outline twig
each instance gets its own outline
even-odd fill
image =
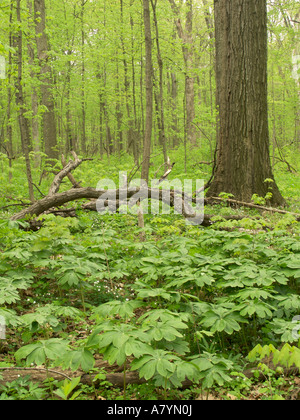
[[[33,203],[18,203],[16,204],[12,204],[1,207],[0,206],[0,210],[4,210],[11,207],[19,207],[17,206],[23,207],[31,205]]]
[[[164,174],[159,180],[156,185],[158,185],[164,181],[169,175],[172,171],[175,164],[175,162],[171,164],[170,161],[169,157],[167,162],[163,165],[167,164],[168,165],[168,169]]]
[[[35,183],[31,182],[31,183],[38,191],[42,196],[42,197],[46,197],[46,196],[39,188]]]
[[[135,175],[138,171],[146,159],[145,159],[138,165],[136,165],[134,166],[129,174],[128,179],[128,183],[129,185]],[[159,154],[154,155],[156,156],[150,156],[150,159],[159,156]],[[135,168],[136,167],[137,167],[134,173],[132,175],[132,173]]]
[[[201,161],[196,163],[192,166],[194,167],[198,165],[211,165],[215,162],[213,161],[208,162],[206,161]]]

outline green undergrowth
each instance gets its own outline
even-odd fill
[[[206,206],[205,212],[214,216],[214,224],[209,228],[188,225],[179,214],[145,215],[145,242],[140,242],[140,231],[135,214],[102,215],[82,211],[78,202],[77,218],[64,218],[47,215],[41,229],[36,232],[26,231],[27,221],[13,222],[8,218],[26,204],[23,161],[15,161],[12,183],[1,182],[0,207],[18,203],[21,207],[7,207],[0,212],[0,325],[5,324],[5,339],[0,339],[0,382],[0,399],[207,399],[299,399],[299,351],[300,299],[300,257],[299,224],[293,215],[272,214],[244,208],[234,209],[227,206],[226,197],[218,206]],[[109,172],[107,162],[97,161],[87,169],[86,162],[76,170],[76,179],[84,186],[96,186],[101,177],[111,178],[118,184],[118,170],[132,170],[132,160],[123,156],[121,167],[118,159],[112,158]],[[290,211],[299,212],[299,178],[278,167],[276,179],[288,202]],[[193,166],[200,158],[196,153],[185,175],[182,151],[177,151],[173,177],[183,180],[188,175],[205,179],[210,176],[208,167]],[[10,381],[7,372],[12,372],[15,367],[42,367],[46,373],[44,383],[34,384],[29,376]],[[121,389],[108,382],[106,375],[115,369],[123,376],[124,385]],[[70,379],[53,380],[51,376],[53,369],[73,373]],[[126,378],[130,371],[146,382],[141,385],[126,385]],[[52,181],[50,176],[42,179],[39,189],[46,194]],[[2,155],[2,181],[8,178],[8,164]],[[92,380],[90,385],[82,384],[79,377],[87,372]],[[230,214],[243,216],[243,220],[224,220]],[[40,171],[34,168],[34,180],[37,186]],[[69,181],[64,181],[60,190],[70,189]],[[106,361],[106,367],[99,367],[99,360]],[[41,198],[40,192],[36,191],[36,198]]]
[[[1,340],[1,366],[43,366],[47,369],[55,368],[76,370],[81,369],[96,377],[97,386],[78,392],[79,382],[52,382],[50,372],[41,398],[84,399],[101,395],[111,399],[130,398],[137,394],[146,399],[143,386],[140,391],[132,386],[126,386],[118,391],[106,381],[106,373],[96,368],[99,357],[107,361],[107,367],[118,364],[125,378],[129,371],[134,371],[152,387],[151,398],[182,398],[182,391],[187,398],[193,399],[198,395],[205,396],[217,393],[227,400],[229,395],[239,399],[248,398],[258,381],[255,377],[246,380],[244,372],[250,362],[262,356],[254,365],[257,371],[263,371],[268,385],[260,395],[262,399],[289,399],[284,373],[289,367],[300,368],[299,342],[300,288],[300,258],[299,233],[295,222],[272,230],[258,229],[254,234],[245,228],[224,230],[189,226],[178,217],[167,215],[146,218],[146,242],[139,242],[139,232],[134,215],[110,215],[86,214],[82,212],[77,219],[47,216],[43,227],[37,232],[27,232],[19,228],[19,223],[1,220],[0,291],[0,315],[6,324],[6,340]],[[37,397],[35,385],[27,379],[25,398]],[[15,397],[8,384],[2,387],[2,399]],[[282,391],[272,383],[278,380],[278,367],[281,367]],[[187,379],[194,384],[187,392],[180,389]],[[271,368],[263,359],[273,355],[275,359]],[[282,357],[277,355],[283,347],[286,351]]]

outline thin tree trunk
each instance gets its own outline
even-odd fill
[[[123,0],[120,0],[120,5],[121,27],[120,32],[122,52],[122,58],[124,69],[124,79],[125,99],[127,116],[128,120],[127,142],[128,148],[131,144],[134,157],[135,161],[137,159],[136,152],[136,148],[134,132],[134,123],[133,118],[131,114],[131,109],[129,100],[130,96],[130,81],[128,77],[128,66],[126,58],[126,52],[124,40],[124,9]]]
[[[46,31],[46,19],[45,0],[34,0],[34,12],[36,28],[36,40],[38,57],[40,64],[41,96],[42,105],[45,107],[45,111],[43,115],[43,137],[45,152],[48,157],[49,164],[54,164],[53,160],[58,159],[57,140],[57,135],[54,98],[52,90],[53,86],[52,75],[52,70],[49,61],[49,55],[48,53],[49,49]]]
[[[185,123],[187,140],[191,144],[195,146],[197,143],[197,135],[196,128],[194,124],[195,114],[195,96],[194,85],[195,79],[193,65],[194,54],[193,37],[192,31],[193,29],[193,0],[186,0],[186,6],[187,8],[185,29],[183,29],[179,14],[180,11],[174,0],[169,0],[170,3],[175,16],[176,16],[175,23],[178,35],[182,42],[182,48],[185,65],[185,97],[186,119],[186,125]]]
[[[171,79],[171,96],[172,100],[171,104],[172,110],[172,127],[173,147],[174,147],[178,146],[179,142],[179,131],[178,127],[177,106],[178,85],[178,83],[176,73],[172,71],[170,75]]]
[[[22,51],[23,45],[23,39],[21,15],[21,0],[17,0],[16,6],[17,14],[17,20],[20,25],[20,28],[16,36],[14,41],[17,55],[18,75],[16,81],[16,103],[19,109],[18,119],[20,128],[21,139],[22,147],[25,158],[26,168],[26,172],[28,184],[29,194],[29,199],[34,203],[34,194],[33,189],[31,169],[29,153],[30,149],[30,135],[29,124],[28,120],[25,115],[27,111],[24,98],[23,89],[23,72],[22,65],[23,55]]]
[[[12,125],[10,120],[11,118],[11,104],[13,95],[12,94],[11,80],[12,64],[13,64],[12,59],[12,53],[10,49],[9,53],[8,66],[8,85],[7,102],[8,100],[7,109],[7,138],[8,140],[7,153],[9,161],[9,182],[11,182],[13,177],[12,170],[13,151],[12,132]],[[13,22],[13,0],[11,0],[10,5],[10,16],[9,21],[10,21],[9,44],[10,48],[14,47],[13,46],[12,24]]]
[[[163,148],[164,161],[166,166],[165,169],[167,169],[167,162],[168,158],[167,153],[167,148],[165,132],[164,106],[163,77],[163,62],[161,54],[159,38],[159,33],[157,17],[156,11],[157,5],[157,0],[151,0],[151,2],[153,13],[154,22],[156,37],[157,57],[159,69],[159,93],[158,97],[159,113],[159,136],[160,144]]]
[[[121,104],[122,97],[120,89],[119,77],[119,67],[118,60],[116,60],[117,71],[116,82],[115,94],[116,98],[116,112],[117,128],[116,145],[117,153],[119,157],[121,156],[121,152],[123,148],[123,135],[122,126],[123,114]]]
[[[38,107],[39,105],[38,100],[38,96],[37,87],[33,84],[32,88],[31,97],[31,105],[33,114],[31,123],[32,133],[33,149],[35,153],[35,166],[37,167],[41,164],[40,147],[39,122],[38,119]],[[33,45],[32,47],[31,41],[27,41],[28,43],[28,48],[29,64],[33,69],[35,56]],[[31,0],[27,0],[27,6],[31,17],[33,13]],[[30,73],[32,80],[34,80],[36,76],[35,72],[32,69]]]
[[[72,150],[76,151],[75,148],[74,141],[73,143],[72,124],[71,109],[70,102],[71,86],[70,88],[72,66],[70,60],[68,60],[67,70],[66,81],[66,105],[65,103],[66,111],[66,146],[65,148],[67,152],[71,151]],[[72,51],[68,51],[68,55],[70,55]]]
[[[171,103],[172,121],[171,125],[172,133],[172,142],[174,149],[179,143],[179,136],[178,119],[177,112],[178,82],[176,74],[172,69],[170,72],[171,85],[170,90]],[[176,33],[174,29],[172,38],[175,42],[176,37]],[[173,42],[172,43],[172,54],[175,54],[175,50]]]
[[[82,121],[81,144],[81,149],[83,154],[86,154],[86,120],[85,97],[85,43],[84,20],[84,9],[86,1],[82,0],[81,5],[81,61],[82,59],[81,68],[81,107]]]
[[[132,147],[134,158],[136,165],[139,165],[139,157],[140,149],[139,144],[140,132],[138,122],[137,114],[136,93],[136,80],[135,63],[134,50],[135,46],[134,41],[134,23],[132,15],[130,15],[131,38],[131,55],[132,77],[132,97],[133,107],[134,121],[133,138],[131,139],[132,143]],[[131,6],[135,0],[131,0]]]
[[[145,76],[146,98],[146,118],[145,127],[144,148],[142,169],[141,178],[145,180],[148,184],[149,178],[149,168],[150,164],[151,144],[152,131],[153,109],[153,79],[152,56],[152,43],[151,30],[150,7],[149,0],[143,0],[144,16],[145,45],[146,64],[145,65]]]

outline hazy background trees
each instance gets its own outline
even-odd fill
[[[45,163],[46,158],[55,159],[62,153],[73,149],[77,152],[88,156],[121,155],[127,152],[133,156],[135,162],[143,162],[144,144],[148,153],[160,153],[164,161],[168,150],[178,147],[184,148],[187,163],[193,154],[193,147],[203,151],[203,160],[213,161],[217,135],[217,114],[215,64],[214,4],[212,0],[146,0],[142,1],[134,0],[20,0],[20,21],[17,17],[17,3],[12,0],[2,0],[0,7],[0,55],[6,58],[6,78],[0,81],[0,152],[10,157],[23,155],[24,147],[18,117],[21,108],[19,103],[18,72],[22,66],[23,116],[30,132],[26,137],[32,164]],[[299,3],[294,0],[273,0],[268,3],[268,45],[269,49],[268,94],[271,162],[273,166],[280,160],[285,160],[300,148],[299,107],[299,77],[297,63],[299,55]],[[12,42],[22,34],[22,63],[18,63],[19,47]],[[151,30],[151,64],[149,60],[149,44],[144,30]],[[149,19],[145,20],[144,6],[149,6]],[[150,90],[150,76],[153,94],[146,95],[146,89]],[[150,107],[153,112],[150,131]]]

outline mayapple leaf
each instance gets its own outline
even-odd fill
[[[47,340],[40,340],[35,343],[24,346],[19,349],[15,354],[16,360],[26,359],[27,365],[33,364],[40,365],[45,364],[47,359],[52,360],[58,360],[67,350],[67,342],[61,339],[54,338]]]
[[[20,297],[18,291],[12,286],[8,286],[4,288],[0,288],[0,305],[6,304],[10,304],[14,303],[19,300],[20,300]]]
[[[109,316],[115,317],[117,315],[123,318],[130,318],[134,315],[134,311],[138,308],[144,306],[143,302],[134,300],[124,301],[114,300],[101,305],[93,310],[93,314],[94,313],[102,317]]]
[[[140,378],[144,377],[147,380],[151,379],[154,375],[156,371],[156,363],[154,360],[150,360],[147,362],[140,368],[139,373]]]
[[[80,348],[82,349],[75,350],[71,350],[65,353],[61,359],[61,363],[65,368],[69,368],[73,371],[74,371],[78,370],[80,366],[85,372],[88,372],[93,369],[93,368],[95,364],[95,360],[93,354],[86,348]]]
[[[157,362],[156,367],[158,374],[165,378],[170,377],[173,372],[174,372],[176,367],[174,363],[172,363],[168,360],[163,359],[159,359]]]
[[[80,283],[80,277],[76,272],[69,270],[65,272],[65,273],[59,280],[59,284],[63,286],[68,285],[69,287],[76,286]]]

